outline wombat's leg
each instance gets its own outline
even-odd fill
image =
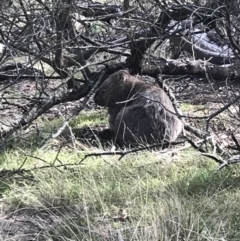
[[[109,120],[109,125],[111,130],[113,130],[114,126],[114,124],[116,117],[121,110],[121,108],[117,107],[119,108],[115,107],[110,107],[108,108]]]

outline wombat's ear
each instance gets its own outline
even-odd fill
[[[129,78],[127,77],[131,74],[129,74],[129,70],[127,69],[123,69],[119,71],[116,76],[115,76],[118,81],[125,81]]]
[[[120,71],[122,71],[126,73],[126,74],[130,74],[129,71],[129,69],[127,68],[125,68]]]
[[[118,75],[118,77],[117,77],[119,81],[121,81],[125,82],[128,78],[127,79],[128,75],[126,73],[122,72],[121,71]]]

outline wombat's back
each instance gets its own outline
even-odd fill
[[[122,108],[116,116],[113,122],[113,130],[119,144],[123,145],[124,144],[143,142],[151,144],[152,143],[156,143],[164,140],[171,141],[169,142],[175,141],[178,136],[181,132],[183,127],[182,123],[177,117],[177,116],[168,111],[169,109],[174,112],[173,108],[169,107],[167,110],[157,103],[152,102],[144,105],[136,104]]]
[[[170,99],[166,93],[165,94],[164,90],[156,86],[153,86],[149,84],[144,84],[144,88],[142,89],[140,88],[136,91],[135,98],[132,102],[132,104],[137,105],[153,106],[155,106],[155,108],[159,110],[163,108],[163,109],[167,110],[173,114],[174,113],[175,115],[175,110]]]

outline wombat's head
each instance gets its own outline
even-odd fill
[[[118,71],[108,77],[102,84],[99,88],[94,97],[94,99],[95,103],[101,106],[111,107],[116,105],[116,102],[120,102],[128,99],[129,93],[132,87],[134,82],[136,81],[134,77],[129,74],[129,70],[128,69],[125,69]]]

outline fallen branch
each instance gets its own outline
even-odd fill
[[[218,171],[224,168],[225,167],[226,167],[232,164],[240,163],[240,155],[236,155],[232,157],[225,161],[223,161],[223,163],[218,167]]]
[[[149,60],[142,65],[142,74],[152,76],[150,77],[155,77],[159,74],[176,75],[193,75],[201,77],[206,77],[206,71],[213,79],[218,80],[222,80],[238,78],[240,77],[240,72],[238,67],[233,64],[231,65],[223,65],[221,66],[215,65],[206,61],[198,60],[179,60],[167,59],[169,60],[161,59],[155,59],[153,60]]]
[[[186,142],[185,140],[181,141],[168,143],[168,142],[154,144],[150,145],[146,145],[141,147],[135,148],[125,149],[121,151],[114,151],[116,150],[106,151],[96,152],[87,154],[79,161],[79,165],[81,163],[89,157],[103,156],[116,155],[120,155],[119,161],[120,160],[125,156],[129,154],[134,153],[141,151],[148,150],[159,147],[161,147],[166,148],[164,147],[171,145],[177,145],[182,144]]]

